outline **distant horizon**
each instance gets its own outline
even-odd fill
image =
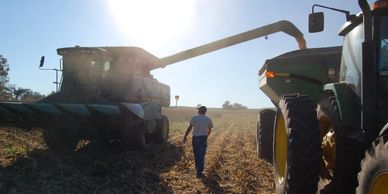
[[[246,109],[227,109],[220,107],[209,107],[205,105],[203,106],[205,106],[209,109],[219,109],[230,110],[234,111],[243,110],[254,110],[269,109],[274,109],[275,107],[276,106],[270,107],[254,108],[247,107]],[[162,107],[165,108],[184,108],[197,109],[197,107],[183,106],[174,107],[176,106],[171,106],[169,107]]]

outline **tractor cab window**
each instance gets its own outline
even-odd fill
[[[381,18],[381,35],[380,33],[381,40],[379,56],[378,62],[379,66],[379,71],[385,75],[383,76],[388,76],[388,16],[386,16]]]
[[[388,122],[388,97],[387,99],[388,93],[388,16],[382,16],[380,22],[380,36],[379,34],[380,41],[379,39],[380,44],[378,48],[379,48],[379,50],[377,54],[378,58],[377,59],[379,75],[378,80],[378,86],[377,90],[378,96],[378,116],[379,126],[381,126],[386,125],[384,124]]]
[[[345,36],[342,54],[341,64],[340,81],[345,82],[349,85],[352,90],[359,96],[361,92],[361,81],[362,55],[362,43],[364,40],[364,28],[363,24],[356,27],[350,32]]]

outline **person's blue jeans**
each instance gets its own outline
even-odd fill
[[[195,160],[195,164],[197,172],[197,175],[202,173],[204,170],[204,163],[207,145],[207,136],[193,136],[192,142],[194,155]]]

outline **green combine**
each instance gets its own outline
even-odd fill
[[[60,90],[36,103],[24,103],[4,102],[0,103],[0,125],[6,127],[15,127],[28,129],[37,127],[43,129],[44,138],[48,147],[56,149],[69,150],[74,150],[80,139],[88,139],[101,144],[114,140],[120,142],[125,149],[140,149],[147,143],[162,143],[168,140],[169,128],[168,118],[161,113],[161,106],[169,106],[170,100],[170,91],[168,86],[159,82],[150,75],[150,70],[155,69],[156,57],[140,48],[134,47],[77,47],[57,49],[58,54],[62,56],[62,76]],[[44,56],[41,61],[41,68],[44,62]]]

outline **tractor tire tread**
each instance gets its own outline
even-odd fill
[[[299,194],[302,193],[314,193],[316,192],[319,179],[319,165],[315,165],[320,163],[320,156],[322,151],[320,145],[320,137],[318,127],[318,122],[316,118],[315,104],[313,102],[308,96],[297,94],[283,96],[279,101],[279,108],[283,115],[286,123],[286,131],[288,138],[287,170],[286,179],[279,187],[277,186],[279,193]]]

